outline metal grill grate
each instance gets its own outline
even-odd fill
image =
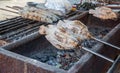
[[[11,42],[21,39],[21,38],[31,34],[37,31],[38,31],[39,27],[41,24],[46,24],[44,23],[35,21],[27,19],[23,19],[22,17],[16,17],[11,19],[5,20],[0,22],[0,40],[4,40],[10,42]]]

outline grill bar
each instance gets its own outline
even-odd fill
[[[33,33],[25,37],[21,38],[21,40],[18,40],[14,42],[7,45],[2,46],[2,48],[6,49],[7,50],[11,50],[11,49],[23,44],[27,43],[27,42],[35,39],[41,36],[39,33],[40,32],[36,32],[34,33]],[[15,44],[17,45],[14,45]]]
[[[15,20],[21,17],[17,17],[8,19],[6,20],[8,21],[4,20],[0,21],[0,27],[1,25],[2,24],[7,23]]]
[[[4,20],[0,23],[0,27],[3,27],[11,24],[12,21],[12,23],[17,21],[18,19],[20,22],[21,18],[22,17],[16,17],[8,20]]]
[[[20,21],[12,22],[7,24],[6,22],[7,25],[3,26],[1,26],[0,31],[1,32],[3,30],[5,30],[11,27],[19,25],[23,25],[21,24],[26,22],[22,20]],[[4,25],[4,24],[3,23],[3,25]]]
[[[16,32],[9,34],[10,37],[17,34],[21,33],[27,30],[31,29],[40,25],[38,22],[37,24],[35,24],[32,26],[27,27],[27,26],[17,30]]]
[[[18,21],[14,23],[14,22],[7,25],[1,28],[0,31],[5,30],[11,27],[15,26],[24,25],[25,23],[30,21],[31,22],[30,20],[23,20],[19,21],[18,23]],[[33,21],[32,20],[32,22],[33,22]],[[22,23],[23,23],[23,24],[22,25]],[[10,24],[11,24],[11,25],[10,26]]]
[[[1,21],[0,26],[0,39],[3,40],[10,42],[13,42],[14,40],[14,42],[18,40],[20,40],[25,37],[29,36],[29,35],[34,33],[38,31],[40,25],[44,24],[48,24],[47,23],[39,22],[27,19],[25,19],[21,17],[17,17],[10,19]]]
[[[35,27],[39,27],[40,23],[35,23],[37,24],[33,24],[30,26],[26,26],[17,30],[13,33],[8,33],[3,35],[1,39],[3,39],[7,38],[8,34],[9,36],[10,37],[11,37],[15,35],[18,35],[19,33],[23,33],[23,32],[33,28]]]
[[[26,35],[28,33],[38,29],[40,27],[35,27],[35,28],[25,31],[24,32],[17,35],[13,37],[6,39],[8,40],[12,40],[19,37],[20,35],[20,37]]]

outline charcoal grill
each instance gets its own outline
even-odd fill
[[[99,73],[106,73],[108,69],[109,69],[112,64],[109,62],[103,59],[96,56],[93,56],[92,54],[85,52],[85,54],[81,56],[81,57],[69,70],[65,70],[61,69],[48,65],[44,63],[42,63],[34,59],[29,58],[31,55],[44,49],[51,49],[48,47],[52,47],[52,49],[55,49],[55,47],[51,46],[51,45],[44,37],[39,35],[38,32],[34,32],[36,33],[33,33],[24,38],[22,38],[19,40],[15,42],[11,42],[10,44],[3,46],[2,47],[0,50],[0,57],[1,61],[0,62],[1,64],[0,69],[2,68],[4,69],[0,70],[1,73],[4,72],[4,73],[8,72],[17,73],[22,73],[26,72],[33,73],[33,72],[38,73],[73,73]],[[108,34],[105,34],[102,38],[103,40],[111,43],[115,45],[120,46],[120,41],[117,40],[120,40],[119,35],[120,35],[119,30],[120,24],[118,25],[120,22],[119,20],[117,21],[110,21],[112,20],[104,21],[100,20],[85,13],[85,14],[82,15],[69,18],[70,19],[78,19],[82,21],[84,23],[90,28],[97,28],[95,27],[107,28],[109,29]],[[119,51],[108,46],[104,45],[100,43],[99,43],[92,47],[93,52],[94,51],[100,53],[112,59],[115,59],[120,53],[120,51]],[[11,68],[16,68],[13,70],[11,70]],[[6,65],[9,65],[9,67],[6,67]],[[91,20],[95,19],[94,20],[94,21]],[[117,39],[112,39],[115,38]],[[101,22],[101,26],[100,24]],[[19,69],[18,67],[19,65]],[[115,35],[117,36],[114,36]],[[32,38],[34,39],[31,39]]]

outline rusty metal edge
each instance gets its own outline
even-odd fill
[[[68,71],[68,73],[77,73],[82,67],[83,66],[87,63],[85,62],[87,62],[95,55],[93,55],[90,53],[86,53],[86,54],[82,56],[80,60],[78,62],[77,61],[75,65],[71,67]],[[107,42],[114,34],[116,32],[120,29],[120,23],[112,29],[102,40],[106,41]],[[99,52],[101,48],[102,48],[104,44],[100,43],[97,44],[97,45],[93,47],[93,51],[98,52]],[[96,48],[97,48],[97,49],[96,50]]]
[[[28,63],[37,67],[44,69],[48,71],[50,71],[54,73],[67,73],[65,70],[54,67],[41,62],[34,59],[29,58],[15,53],[11,52],[0,47],[0,54],[7,56],[20,61],[25,62],[23,63]]]

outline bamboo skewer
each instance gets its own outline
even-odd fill
[[[20,14],[17,12],[13,11],[1,8],[0,9],[1,10],[11,12],[16,14]]]
[[[12,6],[6,6],[6,7],[14,10],[18,10],[16,11],[23,9],[22,7],[16,6],[10,7]]]
[[[5,6],[8,8],[14,9],[15,10],[19,10],[13,7],[7,6]]]

